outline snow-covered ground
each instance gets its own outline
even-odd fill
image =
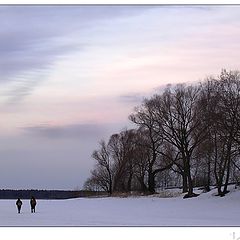
[[[30,212],[29,200],[23,200],[22,214],[18,214],[15,204],[15,200],[0,200],[0,226],[240,226],[240,191],[232,188],[230,193],[222,198],[214,196],[216,189],[208,193],[202,193],[198,198],[182,199],[182,196],[167,198],[160,198],[159,195],[154,196],[120,198],[116,197],[102,198],[83,198],[64,200],[38,200],[35,214]]]

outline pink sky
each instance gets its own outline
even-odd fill
[[[0,137],[4,143],[0,147],[0,155],[3,167],[0,171],[0,180],[3,188],[58,188],[71,189],[82,184],[87,177],[92,166],[91,154],[100,139],[109,137],[111,133],[117,132],[127,126],[131,126],[127,118],[135,106],[141,103],[143,97],[156,93],[157,89],[169,83],[192,82],[200,80],[211,74],[219,74],[222,68],[235,70],[239,69],[240,29],[240,6],[171,6],[167,7],[159,6],[110,6],[40,7],[23,6],[7,7],[0,6],[0,17],[2,25],[0,31],[0,51],[2,57],[0,61],[1,86],[0,90],[1,130]],[[16,178],[9,179],[6,169],[14,171]],[[28,174],[35,166],[39,166],[40,172]],[[42,180],[41,170],[45,173],[46,179]],[[61,177],[67,168],[66,179]],[[16,167],[20,163],[20,170]]]

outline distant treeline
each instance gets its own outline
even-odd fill
[[[81,197],[93,197],[102,196],[106,195],[106,192],[102,191],[97,191],[99,192],[93,191],[76,191],[56,190],[10,190],[2,189],[4,190],[0,190],[0,199],[15,199],[19,198],[24,199],[29,199],[33,196],[38,199],[65,199]]]

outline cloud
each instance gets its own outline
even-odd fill
[[[10,7],[0,6],[0,19],[1,23],[0,36],[0,52],[1,56],[0,61],[0,82],[14,80],[13,76],[21,72],[25,72],[29,70],[37,69],[48,68],[50,63],[52,63],[55,57],[63,55],[71,51],[76,51],[76,48],[82,50],[82,46],[87,44],[88,39],[84,37],[85,31],[96,24],[100,24],[105,20],[111,18],[115,18],[119,16],[136,13],[145,8],[109,7],[105,7],[61,6],[16,6]],[[81,38],[75,39],[80,34]]]
[[[177,84],[169,84],[163,83],[158,86],[153,88],[148,91],[144,91],[137,93],[131,93],[123,95],[118,96],[117,100],[118,99],[121,102],[126,103],[133,104],[137,105],[142,103],[144,99],[149,98],[155,94],[156,94],[163,91],[169,86],[173,85],[173,86]]]
[[[130,103],[137,103],[135,104],[141,103],[141,102],[146,96],[146,92],[145,94],[143,93],[134,93],[132,94],[120,95],[118,98],[120,101]]]
[[[0,84],[8,87],[4,94],[7,103],[14,103],[19,102],[31,93],[46,80],[56,66],[56,62],[60,59],[65,59],[68,54],[79,52],[82,57],[78,67],[82,72],[86,72],[89,67],[81,63],[89,60],[91,67],[97,69],[93,59],[96,58],[100,70],[115,61],[119,64],[119,56],[133,56],[129,61],[122,61],[121,66],[125,63],[127,68],[124,72],[138,64],[145,66],[146,57],[143,53],[151,51],[158,53],[161,47],[173,48],[170,46],[183,38],[191,38],[190,32],[202,29],[209,25],[217,23],[230,23],[235,20],[239,14],[238,9],[218,7],[190,6],[115,6],[0,6],[0,19],[1,23],[0,34]],[[144,64],[139,63],[140,59]]]
[[[5,94],[8,102],[18,102],[23,98],[28,95],[45,79],[42,75],[47,76],[54,64],[58,59],[67,55],[73,52],[80,51],[84,52],[89,43],[89,36],[85,33],[93,26],[100,25],[112,18],[117,18],[123,16],[129,16],[129,14],[137,14],[149,8],[147,7],[117,7],[109,6],[105,7],[89,6],[0,6],[0,19],[1,23],[0,36],[0,84],[10,84],[9,89]],[[41,79],[37,76],[41,74]]]
[[[51,126],[46,124],[44,125],[32,126],[23,128],[24,131],[33,135],[34,136],[51,138],[52,139],[60,139],[65,138],[63,139],[70,138],[79,138],[84,139],[94,137],[94,138],[100,136],[104,134],[106,130],[106,126],[102,125],[94,124],[77,124],[61,126]]]
[[[140,6],[78,6],[0,6],[0,97],[13,105],[1,106],[1,116],[2,130],[0,136],[1,165],[0,182],[3,187],[40,188],[70,188],[83,182],[89,175],[93,163],[90,159],[93,150],[98,148],[98,141],[103,138],[107,140],[112,133],[118,132],[125,127],[136,127],[127,118],[134,106],[139,105],[143,97],[147,97],[161,90],[161,85],[197,80],[205,74],[218,72],[219,67],[235,68],[239,62],[240,24],[239,7],[222,6],[218,7],[154,6],[150,7]],[[25,99],[22,105],[14,104]],[[13,177],[9,179],[9,171]]]

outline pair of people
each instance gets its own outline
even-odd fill
[[[30,203],[31,207],[31,213],[33,213],[34,212],[35,214],[36,200],[34,197],[31,197]],[[22,205],[22,202],[19,197],[16,202],[17,207],[18,211],[18,213],[20,213]]]

